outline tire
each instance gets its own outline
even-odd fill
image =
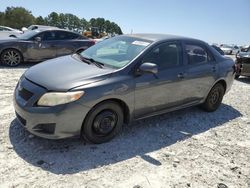
[[[10,67],[14,67],[17,66],[23,62],[23,59],[21,54],[18,50],[12,49],[6,49],[8,50],[4,50],[1,55],[0,59],[2,64]]]
[[[225,90],[222,84],[218,83],[210,90],[210,91],[205,101],[202,105],[203,110],[204,110],[208,112],[212,112],[216,111],[219,107],[223,99],[224,93],[225,95]]]
[[[84,139],[92,143],[99,144],[110,141],[112,139],[120,132],[123,124],[124,115],[122,109],[118,103],[110,101],[111,102],[104,102],[99,104],[92,109],[88,114],[85,120],[83,125],[81,134]]]

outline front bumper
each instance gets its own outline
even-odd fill
[[[25,79],[22,79],[16,88],[14,94],[14,106],[16,113],[17,118],[22,125],[31,133],[40,137],[51,139],[58,139],[72,137],[76,136],[80,136],[82,124],[86,115],[89,112],[90,108],[82,105],[77,102],[67,103],[69,104],[60,105],[52,107],[40,107],[36,105],[37,100],[45,93],[47,92],[47,90]]]
[[[231,55],[232,54],[232,50],[223,50],[225,55]]]
[[[248,76],[249,78],[250,74],[249,68],[247,69],[249,70],[245,70],[244,66],[245,68],[244,64],[248,66],[249,67],[250,61],[250,57],[243,57],[241,58],[236,58],[236,61],[235,61],[237,68],[237,75],[246,76]]]

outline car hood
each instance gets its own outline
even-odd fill
[[[29,69],[25,72],[25,78],[51,91],[67,91],[73,88],[84,85],[103,80],[107,78],[114,70],[110,68],[104,67],[105,68],[100,68],[93,64],[88,64],[80,60],[76,54],[74,55],[65,56],[53,59],[47,61],[34,66]]]

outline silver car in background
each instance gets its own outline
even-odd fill
[[[22,34],[23,32],[19,30],[4,26],[0,26],[0,38],[5,38],[11,36],[16,36]]]
[[[223,52],[227,55],[229,55],[236,54],[240,52],[240,48],[238,46],[234,45],[230,45],[222,44],[220,47]]]

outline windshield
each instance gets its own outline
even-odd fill
[[[118,36],[110,39],[108,39],[96,44],[93,46],[82,52],[81,55],[86,58],[92,59],[99,62],[103,64],[109,66],[116,68],[121,68],[128,64],[147,47],[152,41],[147,40],[139,38],[137,38],[126,36]]]
[[[31,30],[33,31],[28,31],[18,36],[16,36],[20,39],[27,40],[33,37],[41,31],[37,30]]]

